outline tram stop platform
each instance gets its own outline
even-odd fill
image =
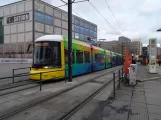
[[[116,95],[115,99],[109,99],[108,101],[101,103],[93,113],[88,119],[89,120],[161,120],[161,75],[159,74],[152,74],[148,73],[148,66],[138,65],[138,69],[137,78],[138,78],[140,82],[134,87],[130,87],[122,85],[121,84],[121,88],[116,91]],[[161,69],[157,68],[158,73],[161,73]]]

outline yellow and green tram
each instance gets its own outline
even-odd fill
[[[35,40],[34,47],[35,45],[33,62],[32,67],[30,73],[30,79],[36,80],[40,80],[40,74],[34,74],[37,73],[42,73],[41,78],[42,80],[46,80],[63,78],[68,77],[68,38],[64,36],[60,35],[45,35]],[[117,53],[114,53],[109,51],[92,45],[88,43],[72,39],[72,76],[80,75],[83,74],[96,71],[105,69],[116,66],[121,65],[122,55]]]

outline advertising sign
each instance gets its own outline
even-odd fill
[[[130,65],[132,62],[132,54],[126,54],[125,58],[124,67],[124,72],[125,74],[129,74],[129,69]]]
[[[18,58],[0,58],[0,64],[3,63],[32,63],[32,59],[31,59],[25,58],[27,59],[23,58],[24,59]]]
[[[130,71],[129,69],[130,73],[129,75],[130,81],[130,85],[136,85],[136,81],[137,69],[137,64],[130,64]]]
[[[26,14],[15,15],[17,16],[12,16],[7,18],[7,24],[18,22],[29,20],[29,13],[24,13]]]
[[[151,39],[149,39],[149,72],[152,73],[156,73],[156,61],[157,47],[157,39],[153,38]]]

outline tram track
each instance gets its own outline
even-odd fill
[[[58,119],[56,120],[67,120],[71,117],[80,109],[87,103],[91,100],[103,90],[110,85],[110,82],[111,84],[113,80],[111,78],[111,80],[107,82],[103,85],[97,90],[90,95],[90,96],[85,99],[80,103],[74,107],[61,117]]]
[[[92,81],[101,77],[108,74],[112,73],[118,69],[119,68],[120,68],[119,66],[118,68],[107,72],[101,74],[94,78],[92,78],[87,81],[76,85],[68,88],[64,90],[61,90],[57,92],[46,95],[48,96],[42,97],[31,102],[27,104],[24,104],[20,106],[15,108],[14,110],[9,110],[11,111],[5,112],[6,113],[0,115],[0,119],[4,119],[9,117],[13,115],[23,111],[27,109],[35,106],[39,104],[54,98],[57,97],[62,94],[69,91],[82,85]],[[111,81],[107,83],[106,84],[106,85],[99,89],[101,90],[97,91],[95,91],[97,92],[92,95],[86,100],[85,99],[84,103],[88,101],[88,100],[89,99],[95,95],[105,87],[109,84],[111,83]],[[67,115],[62,118],[63,119],[67,117],[67,116]],[[83,102],[82,104],[79,106],[82,106]],[[70,115],[72,112],[71,110],[71,112]]]
[[[39,86],[39,84],[40,83],[36,82],[30,80],[26,80],[24,81],[12,83],[1,85],[0,86],[0,96],[1,96],[12,93],[27,89]]]

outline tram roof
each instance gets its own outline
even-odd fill
[[[46,35],[42,36],[36,39],[35,42],[42,41],[58,41],[59,42],[63,40],[63,36],[61,35]]]

